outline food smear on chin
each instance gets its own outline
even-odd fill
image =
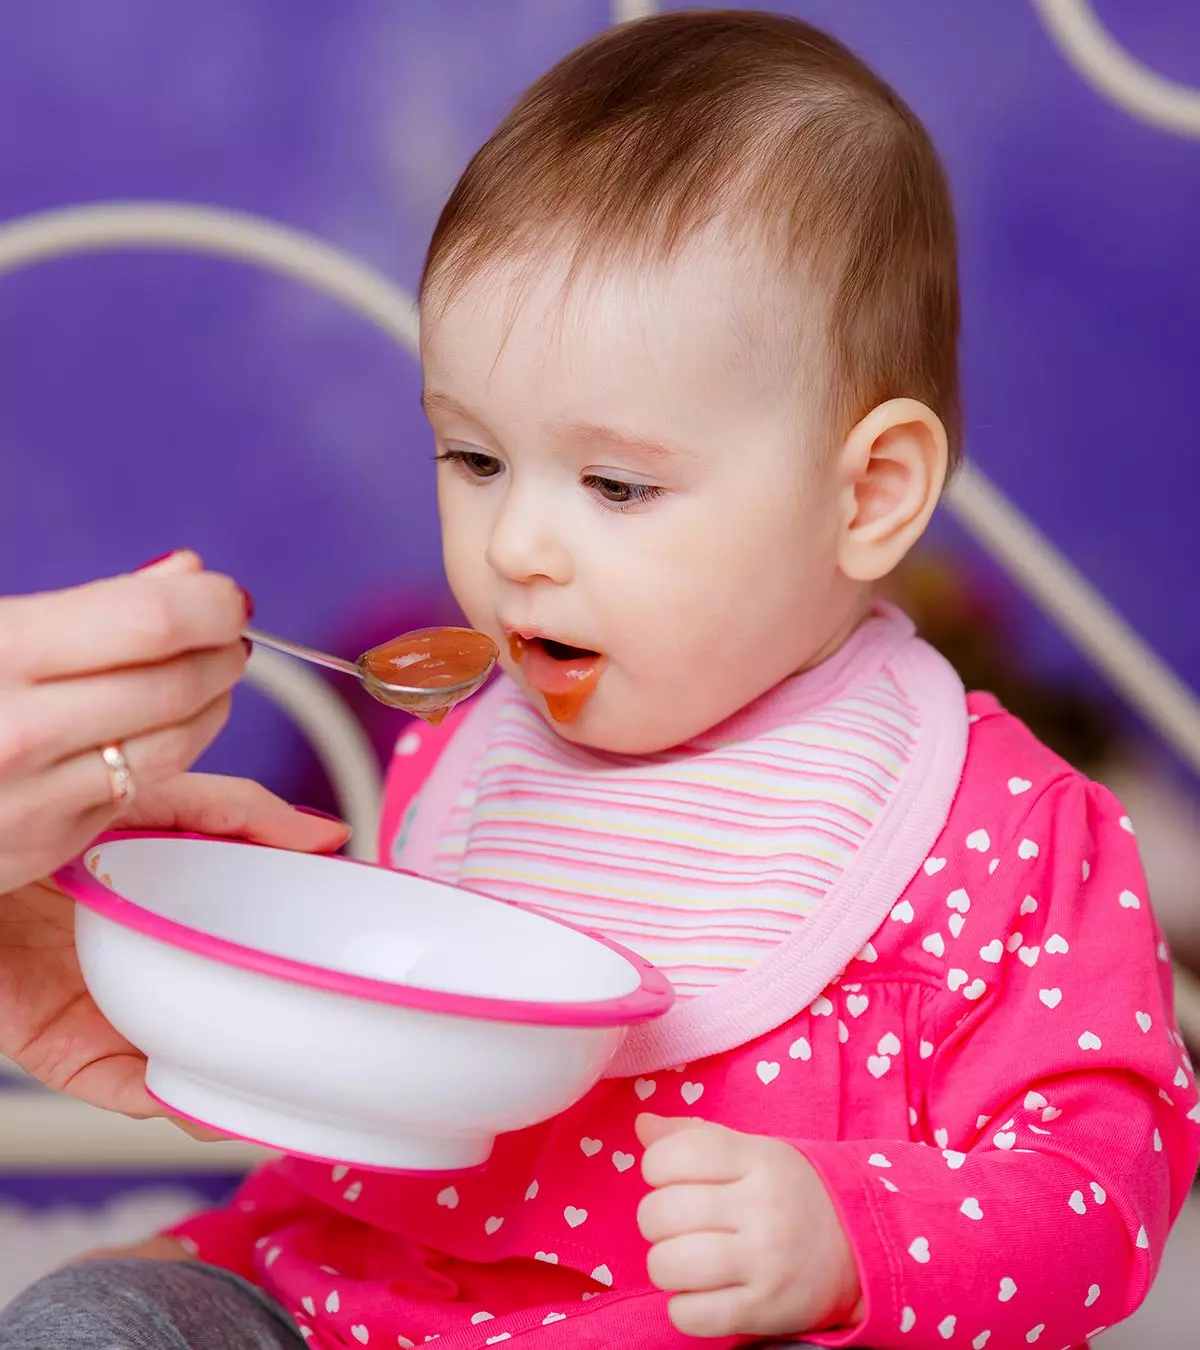
[[[597,653],[540,638],[529,639],[513,633],[508,640],[513,661],[521,667],[526,681],[543,699],[550,717],[555,723],[564,724],[575,721],[594,692],[604,668],[604,658]]]

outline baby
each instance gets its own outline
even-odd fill
[[[608,31],[537,81],[467,168],[437,224],[421,288],[424,405],[435,434],[446,572],[468,620],[502,645],[505,677],[441,727],[405,731],[390,772],[381,848],[395,865],[543,908],[631,947],[670,975],[678,1000],[664,1018],[633,1031],[607,1077],[579,1104],[545,1125],[501,1138],[483,1170],[453,1177],[399,1176],[288,1158],[255,1173],[231,1202],[134,1251],[175,1261],[85,1265],[45,1283],[111,1305],[118,1289],[148,1346],[481,1347],[501,1343],[658,1349],[702,1337],[724,1346],[785,1337],[838,1346],[1071,1347],[1131,1313],[1145,1296],[1200,1152],[1200,1109],[1190,1065],[1172,1021],[1169,968],[1146,894],[1131,824],[1113,798],[1056,758],[987,695],[966,695],[953,670],[871,593],[921,536],[959,452],[958,291],[950,194],[928,135],[898,97],[833,39],[783,16],[716,11],[668,15]],[[0,1347],[38,1342],[0,1331]]]

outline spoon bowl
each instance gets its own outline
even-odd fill
[[[243,629],[243,636],[253,643],[358,679],[370,695],[380,702],[434,723],[440,722],[452,708],[478,691],[492,674],[499,654],[494,641],[473,629],[457,627],[433,627],[410,632],[367,651],[355,663],[253,628]]]

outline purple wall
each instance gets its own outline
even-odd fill
[[[431,471],[413,361],[333,304],[259,271],[200,257],[106,255],[61,261],[0,278],[0,592],[58,586],[134,565],[177,544],[196,547],[254,591],[263,626],[350,652],[420,613],[440,585]],[[970,452],[1193,683],[1200,683],[1200,640],[1191,597],[1200,546],[1186,514],[1198,486],[1194,400],[1200,280],[1194,261],[1200,206],[1200,144],[1148,128],[1111,106],[1080,81],[1025,3],[963,5],[960,0],[800,0],[775,6],[830,27],[888,76],[928,122],[951,167],[962,227]],[[355,0],[220,0],[165,6],[152,0],[45,0],[5,9],[0,45],[0,221],[56,205],[124,197],[178,198],[247,210],[314,232],[411,286],[440,204],[466,158],[530,77],[610,19],[608,0]],[[1098,0],[1096,10],[1130,51],[1166,75],[1200,85],[1200,8],[1154,0],[1138,6]],[[207,766],[247,773],[294,792],[311,769],[292,732],[249,691]],[[1029,625],[1047,660],[1062,661],[1062,646]]]

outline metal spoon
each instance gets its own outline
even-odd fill
[[[450,709],[479,690],[491,675],[499,655],[495,643],[485,635],[469,628],[437,627],[412,631],[370,650],[352,662],[253,628],[245,628],[244,635],[251,642],[358,679],[376,700],[434,723],[440,722]]]

